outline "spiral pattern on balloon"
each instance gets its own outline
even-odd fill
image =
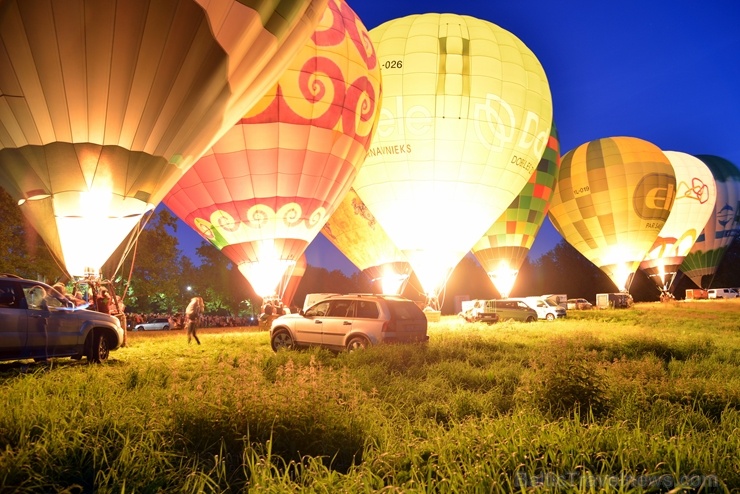
[[[285,205],[280,208],[277,212],[276,217],[282,222],[284,226],[288,227],[292,227],[298,225],[302,218],[303,213],[302,209],[300,205],[294,202]]]
[[[254,228],[261,228],[267,225],[268,222],[275,217],[275,213],[273,209],[263,204],[255,204],[254,206],[250,207],[246,214],[247,226]]]
[[[308,228],[312,228],[321,223],[323,223],[323,221],[326,216],[326,209],[322,207],[318,207],[307,219],[307,224]]]

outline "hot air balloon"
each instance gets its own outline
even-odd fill
[[[521,266],[529,252],[547,214],[559,172],[560,166],[560,148],[556,126],[553,124],[546,150],[535,171],[520,193],[480,240],[471,249],[475,257],[488,274],[495,287],[504,299],[509,296]]]
[[[410,263],[426,294],[430,309],[438,309],[438,296],[452,270],[518,194],[534,172],[547,144],[552,120],[552,100],[544,70],[533,53],[513,34],[489,22],[468,16],[429,13],[390,20],[369,33],[376,47],[383,75],[383,97],[380,123],[367,159],[353,185],[359,196]]]
[[[409,279],[411,268],[403,253],[398,249],[382,228],[354,190],[350,189],[336,210],[331,216],[321,231],[323,235],[361,271],[372,280],[380,283],[382,293],[391,294],[401,294]]]
[[[681,265],[680,270],[686,275],[698,286],[704,288],[711,286],[711,278],[703,283],[703,276],[709,276],[713,277],[727,249],[735,238],[740,235],[740,170],[731,162],[723,158],[710,155],[696,155],[700,160],[709,167],[715,180],[717,191],[716,205],[702,232]]]
[[[190,169],[163,200],[171,210],[235,263],[259,296],[268,299],[280,298],[278,286],[286,271],[292,268],[347,192],[366,155],[377,121],[378,107],[375,99],[380,97],[380,70],[367,32],[353,10],[342,0],[331,0],[315,33],[274,87]]]
[[[8,0],[0,7],[0,103],[0,183],[18,202],[23,213],[70,275],[77,276],[97,271],[147,211],[151,211],[187,168],[272,85],[316,26],[327,0],[269,1],[207,0]]]
[[[282,291],[282,295],[281,302],[284,307],[291,307],[293,304],[293,299],[300,283],[307,268],[307,261],[305,253],[299,257],[290,273],[286,271],[282,282],[285,288],[277,291]]]
[[[663,294],[668,294],[681,264],[698,238],[714,209],[717,193],[715,181],[711,171],[700,159],[685,153],[672,151],[663,151],[672,164],[676,178],[676,197],[669,216],[652,247],[640,265],[641,269],[654,281]]]
[[[570,151],[563,157],[559,177],[548,216],[557,230],[566,241],[609,276],[619,290],[627,292],[634,274],[668,218],[675,196],[676,180],[671,163],[658,147],[644,140],[632,137],[611,137],[588,142]]]

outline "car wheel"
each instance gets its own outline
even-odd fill
[[[280,329],[275,331],[272,336],[271,341],[271,346],[274,352],[277,352],[281,349],[289,350],[294,348],[294,341],[289,331],[284,329]]]
[[[350,338],[346,346],[348,352],[352,352],[358,350],[366,349],[370,345],[367,339],[361,336],[355,336]]]
[[[555,316],[552,314],[547,314],[546,316],[546,320],[551,321],[555,319]]]
[[[135,326],[134,331],[143,331],[143,328],[139,326],[140,327],[136,327]]]
[[[169,325],[165,325],[163,328],[163,330],[169,330],[170,328],[170,326]]]
[[[528,316],[526,320],[527,323],[534,322],[535,320],[536,319],[532,316]]]
[[[92,343],[88,357],[88,360],[93,363],[100,363],[108,359],[109,351],[108,342],[103,333],[98,331],[92,331]]]

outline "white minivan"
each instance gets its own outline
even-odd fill
[[[739,296],[738,291],[732,288],[720,288],[716,289],[708,289],[707,294],[708,299],[723,299],[736,298]]]
[[[538,319],[544,319],[550,321],[560,318],[566,317],[567,313],[566,309],[550,300],[537,297],[523,297],[521,298],[511,298],[507,300],[516,300],[524,303],[537,312]]]

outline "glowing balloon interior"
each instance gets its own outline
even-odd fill
[[[714,210],[717,195],[717,191],[714,178],[710,169],[699,159],[686,153],[671,151],[663,151],[672,164],[676,178],[676,197],[669,216],[652,247],[640,265],[640,267],[655,283],[662,292],[669,292],[680,266],[694,245]]]
[[[370,34],[377,50],[383,76],[383,98],[379,126],[366,160],[353,185],[359,196],[395,244],[406,256],[430,300],[435,299],[455,266],[511,202],[531,176],[546,147],[552,120],[552,100],[544,70],[533,53],[513,34],[489,22],[471,17],[452,14],[422,14],[391,20],[371,30]]]
[[[570,151],[563,157],[558,181],[548,215],[554,226],[567,242],[608,275],[620,291],[628,291],[632,276],[653,244],[669,215],[675,197],[676,181],[672,165],[659,148],[651,143],[634,137],[610,137],[589,142]]]
[[[236,264],[258,294],[263,297],[280,297],[279,284],[286,272],[300,257],[344,197],[367,153],[378,118],[376,100],[380,95],[380,73],[374,49],[360,20],[344,1],[331,0],[315,32],[274,87],[189,170],[164,199],[167,206]]]
[[[700,160],[709,167],[715,180],[717,195],[715,206],[702,232],[679,268],[699,287],[708,288],[727,249],[734,239],[740,236],[740,170],[731,162],[723,158],[710,155],[696,155]]]
[[[561,159],[560,148],[556,126],[553,124],[548,144],[535,172],[519,194],[479,241],[473,246],[472,251],[503,298],[508,297],[516,280],[520,268],[530,250],[547,214],[559,172]]]
[[[354,190],[351,187],[339,206],[331,216],[321,231],[324,236],[358,268],[372,280],[380,282],[382,293],[389,294],[402,294],[411,273],[411,268],[403,253],[394,244]]]
[[[8,0],[0,7],[0,98],[6,111],[0,111],[0,183],[16,201],[56,258],[61,261],[72,275],[81,275],[84,264],[98,270],[146,211],[156,206],[184,171],[275,82],[280,74],[314,29],[327,0],[270,1],[260,0],[246,3],[235,0],[158,0],[154,2],[102,0],[87,2]]]

